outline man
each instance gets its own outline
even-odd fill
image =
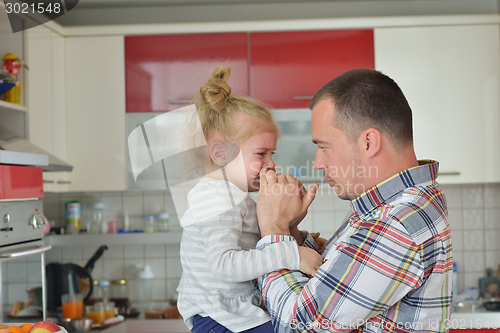
[[[342,199],[351,200],[351,215],[328,242],[322,253],[324,262],[312,279],[300,273],[284,270],[266,275],[259,279],[259,285],[266,305],[272,317],[275,332],[319,332],[323,331],[344,332],[355,330],[366,332],[446,332],[449,328],[452,288],[452,253],[445,198],[437,181],[438,162],[433,161],[417,161],[413,147],[411,110],[402,92],[393,80],[377,71],[369,69],[356,69],[347,72],[330,81],[317,92],[310,104],[313,142],[318,145],[313,167],[324,171],[324,176]],[[298,231],[297,222],[312,202],[317,185],[313,185],[302,198],[298,192],[300,184],[292,177],[265,170],[261,171],[261,191],[258,198],[258,219],[262,237],[256,247],[261,248],[278,241],[296,241],[301,245],[315,247],[314,239],[307,233]]]

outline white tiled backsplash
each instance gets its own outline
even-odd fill
[[[455,261],[458,267],[459,292],[469,287],[478,285],[478,279],[484,276],[486,268],[496,269],[500,263],[500,184],[469,184],[467,185],[444,185],[443,189],[447,198]],[[92,275],[95,279],[116,279],[120,278],[133,279],[133,264],[150,264],[154,273],[154,301],[163,302],[176,297],[176,289],[181,273],[178,244],[146,244],[142,245],[110,245],[104,255],[95,265]],[[105,220],[117,220],[120,228],[123,224],[123,210],[127,210],[130,215],[132,229],[141,227],[141,214],[157,214],[162,206],[171,214],[173,223],[178,223],[171,197],[168,192],[154,191],[129,191],[125,192],[107,192],[46,194],[44,201],[44,211],[49,220],[54,220],[61,227],[64,222],[64,202],[70,200],[82,201],[82,221],[90,219],[89,203],[99,200],[105,202]],[[321,187],[308,215],[301,225],[303,229],[321,232],[322,237],[329,238],[340,225],[349,209],[349,202],[340,200],[329,187]],[[16,301],[27,301],[25,288],[39,285],[40,277],[40,267],[35,258],[6,263],[2,266],[6,307]],[[47,262],[57,261],[84,264],[97,249],[97,246],[72,246],[54,247],[47,255]]]

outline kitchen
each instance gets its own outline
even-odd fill
[[[189,5],[174,1],[163,7],[149,1],[148,6],[136,8],[126,4],[105,9],[90,1],[82,1],[71,11],[57,20],[25,31],[25,42],[16,41],[13,49],[2,43],[2,53],[22,53],[30,71],[24,71],[24,102],[28,137],[30,141],[73,166],[73,172],[44,172],[44,215],[59,228],[65,225],[64,203],[77,200],[82,204],[82,224],[92,219],[90,204],[99,201],[104,203],[104,221],[116,221],[119,228],[123,227],[125,210],[128,214],[131,229],[142,229],[142,215],[156,214],[163,209],[170,214],[170,225],[178,224],[171,194],[165,190],[132,189],[127,163],[127,125],[135,114],[127,111],[125,36],[214,33],[244,33],[357,29],[374,29],[375,68],[386,72],[400,84],[415,112],[416,149],[425,157],[438,159],[447,175],[440,177],[448,202],[455,260],[458,268],[458,292],[478,286],[478,279],[484,277],[487,267],[496,270],[500,263],[500,246],[497,241],[500,231],[500,174],[498,166],[500,162],[498,127],[500,120],[498,93],[499,1],[475,1],[386,1],[280,2],[252,4],[236,2],[204,4],[196,1]],[[135,277],[134,264],[150,265],[153,271],[153,302],[159,307],[165,307],[175,298],[181,271],[179,257],[178,231],[171,231],[166,238],[159,233],[151,235],[153,241],[120,237],[130,235],[92,235],[92,242],[78,236],[47,236],[46,243],[54,246],[46,255],[47,262],[70,262],[84,265],[101,244],[109,247],[92,271],[93,279],[126,279],[132,283]],[[4,309],[9,309],[14,301],[26,301],[26,287],[36,287],[40,280],[40,269],[36,260],[29,257],[24,261],[19,260],[3,264]],[[336,229],[350,206],[326,190],[316,198],[303,226],[330,236]],[[417,130],[430,114],[438,118],[432,131],[445,126],[442,137],[430,139]],[[7,110],[0,115],[2,123],[18,116]],[[8,24],[2,38],[13,38]],[[470,98],[459,97],[482,96],[483,105]],[[429,82],[429,72],[441,74]],[[418,118],[418,110],[431,110]],[[398,45],[398,62],[393,55]],[[175,96],[184,100],[191,96]],[[301,95],[314,94],[313,90]]]

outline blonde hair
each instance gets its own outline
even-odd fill
[[[270,109],[263,104],[249,97],[245,96],[232,95],[232,91],[231,87],[227,81],[231,73],[231,67],[222,66],[218,66],[213,69],[209,78],[206,82],[201,85],[200,90],[192,100],[196,105],[199,122],[194,120],[192,124],[192,130],[194,134],[200,125],[206,141],[210,146],[210,140],[215,134],[219,134],[223,140],[239,145],[254,135],[265,132],[276,132],[279,136],[279,127],[275,121]],[[198,172],[202,172],[204,162],[210,157],[198,155],[192,159]],[[255,119],[259,122],[258,126],[253,122],[246,121],[237,123],[239,117],[248,116]]]
[[[263,104],[249,97],[233,95],[231,93],[232,89],[227,81],[231,73],[231,67],[218,66],[213,69],[208,81],[202,84],[199,91],[194,100],[197,105],[197,109],[198,115],[205,138],[208,142],[211,136],[216,132],[226,140],[233,143],[240,144],[252,136],[256,134],[269,131],[279,133],[279,128],[274,119],[271,111]],[[252,126],[252,124],[245,123],[242,128],[236,128],[235,122],[240,115],[246,115],[260,121],[262,126]]]

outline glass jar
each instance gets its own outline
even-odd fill
[[[91,234],[94,234],[103,233],[103,225],[104,223],[103,214],[105,206],[103,202],[96,202],[92,204],[91,203],[91,207],[93,216],[92,223],[90,228],[91,229],[87,231]]]
[[[112,300],[119,299],[128,299],[129,297],[129,293],[127,284],[127,280],[123,279],[119,280],[115,280],[111,281],[111,293],[110,297]]]
[[[157,228],[155,219],[155,215],[142,215],[143,227],[143,231],[146,233],[152,233],[157,231]]]
[[[158,223],[158,231],[163,232],[168,232],[169,230],[169,214],[166,212],[162,212],[157,215]]]
[[[129,288],[128,290],[127,280],[122,279],[120,280],[115,280],[111,281],[111,291],[110,300],[114,302],[116,307],[119,314],[126,314],[129,307],[130,307],[129,300]]]
[[[101,280],[97,282],[95,296],[96,301],[100,301],[104,304],[105,304],[109,301],[110,297],[110,282],[107,280]]]

